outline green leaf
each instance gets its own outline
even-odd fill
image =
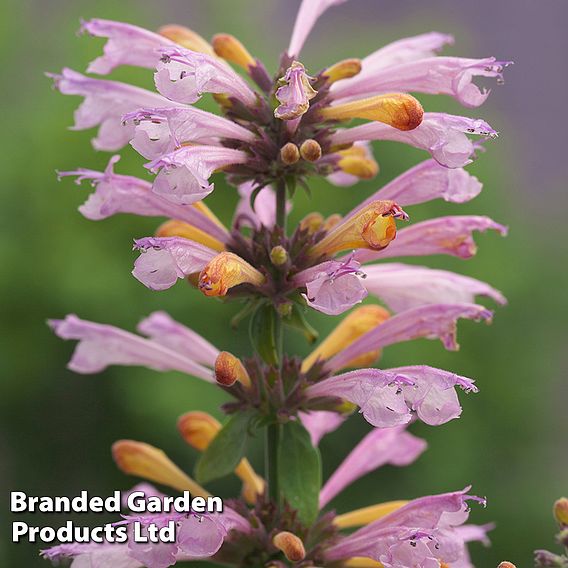
[[[250,320],[249,334],[251,342],[255,350],[266,363],[271,364],[278,364],[278,343],[279,339],[277,330],[279,317],[274,308],[271,304],[264,303],[257,308]]]
[[[248,431],[251,420],[255,414],[254,409],[235,413],[223,427],[202,455],[196,464],[195,473],[196,478],[201,484],[227,475],[233,471],[243,457],[248,437]]]
[[[301,332],[309,343],[312,344],[317,340],[319,335],[317,331],[309,324],[305,318],[303,308],[295,304],[292,308],[290,315],[282,321],[286,324],[286,325],[293,329]]]
[[[278,454],[278,477],[280,489],[284,497],[292,507],[298,511],[298,518],[305,526],[310,526],[317,518],[319,507],[319,495],[322,481],[320,453],[318,449],[312,446],[309,434],[300,422],[288,422],[282,426]]]

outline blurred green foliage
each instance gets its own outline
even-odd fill
[[[201,30],[206,36],[220,30],[236,34],[273,69],[290,27],[266,28],[264,21],[282,12],[275,2],[256,4],[247,0],[239,11],[228,1],[179,3],[90,1],[48,2],[3,2],[0,15],[5,30],[0,34],[2,66],[6,85],[3,122],[0,261],[3,269],[0,287],[2,316],[0,430],[2,497],[15,488],[36,495],[74,494],[83,489],[102,495],[131,486],[135,482],[118,473],[110,457],[109,446],[118,438],[140,439],[161,447],[181,466],[191,471],[197,456],[176,434],[176,416],[196,407],[219,416],[218,406],[225,398],[219,390],[177,373],[156,373],[147,369],[114,367],[98,376],[78,376],[64,369],[73,346],[54,338],[44,321],[73,311],[85,319],[111,323],[132,330],[142,316],[162,308],[221,347],[242,355],[249,352],[245,333],[231,331],[227,323],[238,307],[206,298],[182,284],[160,294],[149,291],[131,277],[131,239],[153,233],[157,220],[120,216],[94,224],[75,211],[91,188],[75,186],[69,179],[57,183],[55,169],[104,168],[109,156],[90,149],[91,133],[65,130],[80,99],[56,94],[42,73],[68,66],[81,70],[100,50],[102,42],[74,36],[79,18],[96,16],[124,20],[154,29],[181,12],[194,15],[178,21]],[[510,306],[497,310],[494,324],[488,328],[468,322],[460,324],[460,353],[446,353],[438,343],[423,340],[386,349],[384,366],[426,363],[477,378],[480,394],[462,395],[463,418],[436,429],[417,424],[412,431],[427,438],[430,450],[408,469],[387,468],[367,476],[345,492],[332,503],[341,512],[375,502],[459,489],[473,483],[473,492],[489,497],[488,510],[473,509],[472,519],[480,523],[496,521],[492,548],[472,547],[477,566],[492,567],[505,558],[528,567],[532,549],[548,544],[554,529],[549,506],[566,488],[566,387],[559,361],[563,348],[560,307],[566,294],[555,268],[563,245],[564,226],[547,227],[532,215],[529,194],[524,195],[514,156],[516,129],[512,127],[469,169],[486,184],[481,196],[463,207],[436,202],[409,209],[413,222],[442,214],[489,214],[512,228],[507,240],[492,234],[478,236],[480,255],[467,263],[453,258],[417,259],[422,264],[454,270],[488,281],[508,295]],[[345,212],[377,188],[427,156],[420,152],[393,143],[375,145],[382,172],[377,179],[351,188],[336,188],[319,179],[312,183],[312,199],[300,193],[295,200],[291,226],[310,211]],[[343,33],[330,43],[314,42],[306,50],[307,69],[315,69],[344,56],[361,55],[398,36],[434,28],[435,22],[411,21],[388,26],[378,17],[364,21],[345,21]],[[343,427],[321,443],[325,478],[370,427],[355,415]],[[1,566],[46,566],[37,556],[39,545],[11,544],[0,549]],[[235,191],[219,178],[208,204],[228,223],[236,202]],[[142,176],[140,157],[127,147],[116,171]],[[459,106],[447,98],[420,97],[427,109],[460,113]],[[151,86],[151,75],[143,70],[121,69],[114,76]],[[239,486],[233,478],[212,482],[211,490],[223,496],[234,495]],[[337,319],[309,313],[310,322],[325,335]],[[287,337],[287,350],[302,355],[309,349],[298,335]],[[23,518],[33,524],[57,523],[66,520],[35,515]],[[478,114],[501,126],[499,115],[491,116],[491,99]],[[260,443],[251,445],[251,461],[261,470]],[[112,519],[77,517],[82,524]],[[453,29],[449,20],[440,29]]]

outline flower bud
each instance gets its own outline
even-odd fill
[[[322,74],[327,80],[328,85],[340,80],[350,78],[359,74],[362,67],[362,63],[360,59],[354,58],[350,58],[338,62],[324,70]]]
[[[179,418],[177,423],[178,429],[184,439],[190,446],[199,451],[205,451],[211,442],[215,437],[221,428],[221,424],[214,417],[204,412],[195,411],[184,414]]]
[[[236,381],[240,381],[245,387],[251,387],[251,381],[248,373],[241,360],[230,353],[223,350],[218,356],[215,362],[215,376],[218,383],[225,386],[232,386]]]
[[[120,470],[127,474],[134,475],[155,482],[169,486],[180,491],[188,490],[194,496],[208,496],[209,493],[188,476],[171,461],[163,451],[148,444],[129,440],[121,440],[114,443],[112,447],[113,458]]]
[[[218,56],[243,68],[248,71],[250,67],[255,66],[256,61],[240,41],[232,35],[226,34],[218,34],[213,37],[212,42],[213,50]]]
[[[390,318],[389,312],[381,306],[371,304],[359,307],[354,310],[345,318],[338,325],[303,362],[301,368],[302,372],[307,372],[318,359],[323,360],[329,359],[347,347],[361,336]],[[380,354],[380,350],[375,350],[350,362],[347,366],[367,366],[373,363]]]
[[[156,231],[154,236],[161,237],[180,237],[194,241],[219,252],[225,250],[225,247],[223,243],[201,230],[188,223],[177,220],[169,220],[160,225]]]
[[[202,37],[191,29],[180,25],[171,24],[160,27],[158,31],[159,34],[184,47],[190,50],[211,55],[215,55],[212,46]]]
[[[337,225],[320,241],[309,250],[310,258],[318,258],[323,255],[333,255],[342,251],[360,248],[375,250],[383,250],[396,237],[396,228],[395,219],[408,219],[406,213],[392,201],[374,201]]]
[[[288,261],[289,257],[287,252],[285,248],[280,245],[276,245],[278,246],[273,247],[270,253],[270,260],[274,266],[282,266]]]
[[[332,229],[341,222],[343,218],[341,215],[337,214],[332,214],[326,219],[325,220],[322,228],[326,231],[330,231]]]
[[[498,568],[516,568],[516,566],[510,562],[508,561],[504,561],[499,564]]]
[[[563,497],[557,500],[554,505],[553,510],[554,516],[557,522],[562,526],[568,526],[568,498]]]
[[[322,150],[320,144],[315,140],[311,139],[307,139],[301,144],[300,149],[300,154],[303,159],[310,162],[314,162],[320,159],[322,154]]]
[[[377,175],[379,171],[378,163],[373,159],[358,156],[348,155],[339,159],[337,165],[341,171],[361,179],[371,179]]]
[[[323,214],[316,212],[312,212],[302,219],[299,224],[299,228],[302,230],[307,230],[310,235],[318,231],[322,227],[324,220]]]
[[[275,547],[282,551],[288,560],[292,562],[300,562],[305,558],[306,552],[302,540],[291,532],[283,531],[276,534],[273,538],[273,543]]]
[[[413,130],[421,124],[424,112],[420,103],[412,95],[397,93],[376,96],[326,107],[319,111],[320,117],[325,120],[333,120],[346,121],[357,118],[377,121],[391,126],[399,130],[406,131]]]
[[[233,253],[227,252],[222,252],[210,261],[208,265],[202,270],[199,280],[199,289],[207,296],[225,296],[229,289],[240,284],[247,283],[257,286],[262,285],[265,281],[265,277],[257,270],[243,259]]]
[[[280,152],[280,156],[283,163],[287,165],[292,165],[298,162],[300,158],[300,151],[297,145],[291,142],[287,142],[281,149]]]

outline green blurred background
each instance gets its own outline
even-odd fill
[[[205,298],[182,283],[163,293],[150,292],[130,275],[132,238],[152,234],[157,220],[122,215],[94,224],[75,211],[90,191],[87,184],[80,189],[69,180],[57,183],[55,169],[104,168],[109,155],[91,150],[91,133],[65,130],[80,99],[56,94],[42,73],[68,66],[81,71],[99,53],[103,42],[74,35],[80,18],[100,17],[122,20],[150,28],[175,21],[199,30],[206,38],[219,31],[236,34],[272,70],[288,39],[297,3],[289,0],[253,1],[57,1],[4,1],[0,11],[3,83],[1,229],[0,248],[2,316],[0,419],[2,518],[6,519],[8,491],[18,489],[33,495],[75,494],[84,488],[100,496],[134,484],[115,469],[108,447],[118,438],[140,439],[163,448],[177,463],[191,471],[197,454],[185,446],[174,428],[178,414],[197,408],[217,414],[224,395],[214,388],[177,373],[158,373],[140,368],[115,367],[97,376],[78,376],[64,369],[74,345],[55,339],[44,320],[73,312],[86,319],[111,323],[132,330],[141,316],[162,308],[224,349],[244,354],[248,349],[245,332],[231,332],[227,323],[237,307]],[[371,503],[463,488],[471,482],[474,493],[488,496],[489,508],[473,510],[474,522],[496,522],[492,548],[471,547],[477,566],[495,567],[502,558],[529,567],[533,548],[551,546],[554,526],[549,509],[554,499],[567,491],[566,286],[566,169],[561,106],[566,77],[558,72],[566,43],[560,23],[567,14],[565,2],[481,1],[474,6],[442,0],[428,2],[355,0],[334,10],[320,22],[304,51],[304,62],[310,71],[347,56],[361,56],[396,38],[432,30],[455,33],[458,42],[448,53],[476,57],[488,55],[516,59],[516,66],[507,71],[507,85],[497,88],[483,108],[465,111],[447,97],[420,97],[426,109],[484,117],[503,134],[469,170],[485,183],[483,194],[463,207],[436,202],[409,209],[413,222],[441,214],[489,214],[512,229],[507,240],[493,234],[478,236],[479,255],[468,263],[450,257],[417,260],[487,280],[506,294],[510,306],[498,309],[491,328],[467,322],[460,324],[460,353],[446,353],[439,343],[423,340],[386,349],[384,366],[426,363],[477,378],[480,394],[463,396],[463,417],[442,427],[413,426],[411,431],[428,439],[429,449],[413,466],[404,469],[386,468],[361,480],[332,502],[342,512]],[[322,181],[313,182],[313,199],[300,195],[295,199],[292,224],[313,209],[327,214],[347,211],[369,193],[427,156],[401,144],[381,143],[374,148],[382,169],[377,179],[351,188],[335,188]],[[321,444],[326,477],[370,427],[356,415]],[[0,566],[47,566],[37,556],[39,545],[11,544],[5,521],[0,548]],[[217,178],[217,189],[207,202],[227,223],[236,202],[235,191]],[[127,147],[117,171],[141,176],[141,158]],[[113,76],[150,86],[150,72],[122,68]],[[225,497],[239,490],[234,478],[212,484],[211,490]],[[310,313],[310,321],[325,334],[338,320]],[[301,355],[309,352],[298,336],[288,337],[288,349]],[[24,518],[33,524],[56,524],[66,519],[35,515]],[[260,444],[250,447],[250,459],[260,468]],[[93,524],[109,519],[101,516],[80,517],[80,523]]]

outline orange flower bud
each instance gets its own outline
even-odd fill
[[[228,61],[240,66],[246,70],[250,67],[256,65],[256,61],[240,41],[232,35],[226,34],[216,34],[212,40],[212,45],[215,52],[218,56]]]
[[[158,31],[159,34],[169,39],[190,50],[211,55],[215,55],[212,46],[202,37],[191,29],[180,25],[171,24],[160,27]]]
[[[148,444],[129,440],[121,440],[114,443],[112,447],[113,457],[119,469],[125,473],[169,486],[180,491],[189,491],[194,496],[209,496],[210,494],[172,462],[163,451]]]
[[[262,285],[265,281],[265,277],[257,270],[243,259],[233,253],[227,252],[222,252],[213,259],[209,263],[201,272],[199,282],[199,288],[206,296],[225,296],[229,289],[240,284],[247,283],[257,286]]]
[[[347,347],[360,337],[390,317],[389,312],[381,306],[375,305],[365,305],[355,309],[344,319],[337,326],[303,362],[301,368],[302,372],[307,372],[318,359],[323,360],[329,359]],[[381,353],[379,349],[350,362],[347,366],[366,366],[373,363]]]
[[[275,547],[282,551],[288,560],[292,562],[298,562],[304,559],[306,554],[302,540],[291,532],[283,531],[276,534],[273,538],[273,543]]]
[[[407,218],[406,213],[392,201],[374,201],[332,229],[324,238],[311,248],[309,255],[313,258],[317,258],[323,255],[333,255],[341,251],[362,248],[374,250],[380,250],[386,247],[396,236],[396,229],[395,218]]]
[[[356,118],[378,121],[404,131],[413,130],[421,124],[424,111],[419,101],[409,94],[393,93],[366,98],[326,107],[318,111],[323,120],[333,120],[346,121]]]
[[[226,386],[232,386],[237,380],[247,387],[251,387],[251,381],[247,371],[240,359],[228,352],[222,351],[218,356],[215,362],[215,374],[217,382]]]
[[[338,62],[324,70],[322,74],[327,80],[328,84],[334,83],[336,81],[353,77],[360,73],[362,66],[361,60],[356,58],[350,58]]]
[[[311,139],[307,139],[300,145],[300,154],[303,159],[310,162],[314,162],[320,159],[322,154],[322,150],[320,144],[315,140]]]
[[[291,142],[287,142],[281,149],[280,152],[280,156],[283,163],[287,165],[291,165],[297,163],[300,158],[300,151],[297,145]]]

